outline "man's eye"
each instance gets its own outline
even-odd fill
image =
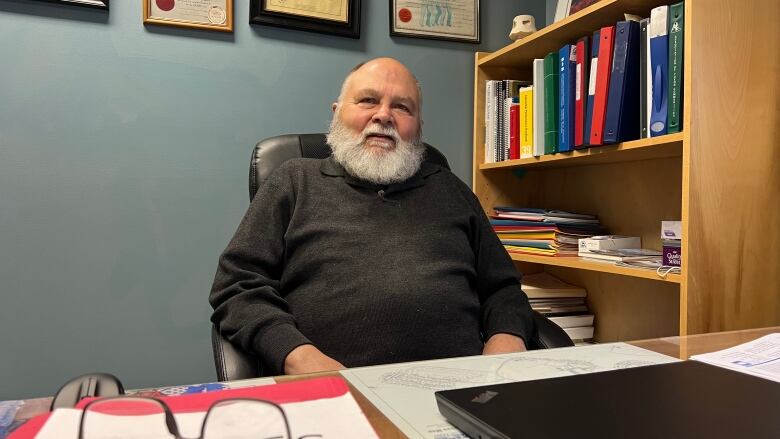
[[[395,107],[400,110],[405,112],[409,113],[412,111],[406,105],[402,104],[397,104]]]
[[[377,102],[375,98],[367,97],[366,97],[358,100],[358,103],[373,104],[374,104]]]

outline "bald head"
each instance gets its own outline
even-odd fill
[[[334,108],[344,100],[346,92],[352,81],[357,75],[358,79],[364,76],[369,76],[384,72],[390,72],[394,73],[393,78],[402,82],[411,82],[416,90],[416,98],[418,110],[418,117],[421,117],[422,103],[422,96],[421,87],[417,79],[406,66],[394,58],[385,57],[381,57],[357,64],[349,73],[343,81],[338,100],[334,105]]]

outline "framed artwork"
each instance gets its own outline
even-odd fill
[[[571,2],[568,15],[571,15],[581,10],[598,2],[600,0],[571,0]]]
[[[360,0],[250,0],[250,23],[267,25],[333,35],[358,39],[360,36]]]
[[[109,0],[41,0],[51,3],[55,3],[86,7],[109,10]]]
[[[480,43],[480,0],[390,0],[390,35],[396,36],[457,41],[475,43]]]
[[[143,23],[164,25],[229,32],[233,32],[233,0],[143,0]]]

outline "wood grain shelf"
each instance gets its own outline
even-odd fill
[[[513,261],[547,265],[579,269],[611,274],[648,279],[679,284],[681,281],[681,274],[668,274],[662,277],[650,270],[618,266],[610,263],[589,261],[580,257],[555,257],[524,254],[509,253]]]
[[[509,160],[493,163],[480,164],[479,169],[511,168],[520,167],[553,167],[580,166],[594,164],[614,163],[682,156],[683,132],[669,135],[642,139],[611,145],[594,146],[590,148],[523,159]]]
[[[618,21],[624,19],[624,12],[648,17],[650,11],[653,7],[670,4],[669,0],[602,0],[564,19],[550,25],[533,34],[519,40],[505,47],[482,58],[477,65],[481,68],[516,68],[520,66],[530,66],[534,58],[543,58],[548,52],[558,51],[564,44],[569,44],[584,35],[590,35],[595,30],[605,26],[613,25]]]

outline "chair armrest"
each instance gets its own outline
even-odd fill
[[[217,376],[219,381],[228,381],[260,377],[262,372],[258,359],[234,345],[220,334],[217,326],[212,326],[212,342],[213,354]]]
[[[537,330],[537,336],[533,341],[533,346],[529,349],[546,349],[553,348],[574,346],[574,344],[565,331],[546,317],[533,310],[534,320]]]

